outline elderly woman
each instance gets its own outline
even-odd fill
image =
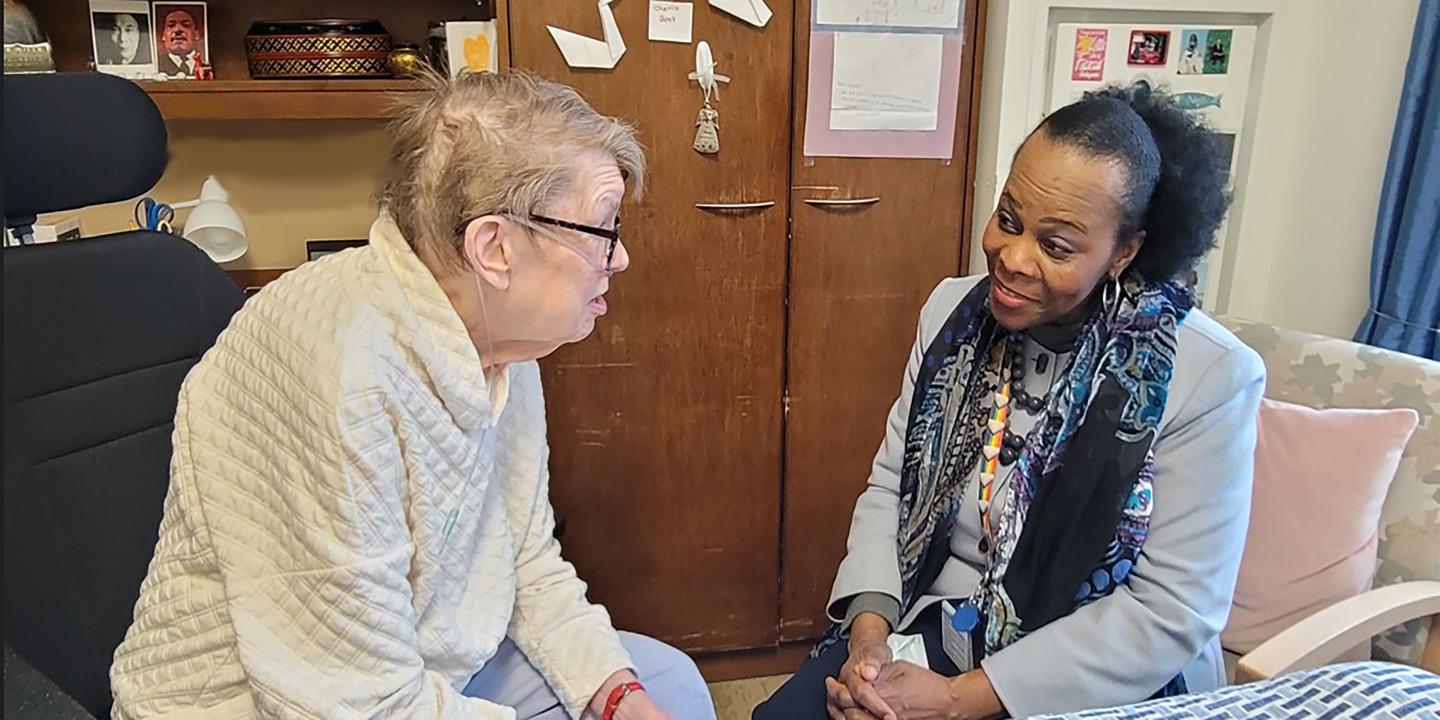
[[[645,159],[630,127],[596,113],[572,90],[518,72],[430,80],[431,87],[397,122],[396,168],[366,246],[301,267],[252,298],[184,383],[176,416],[171,483],[158,545],[130,629],[111,668],[117,718],[183,717],[612,718],[714,718],[708,692],[694,665],[679,652],[648,638],[618,633],[560,553],[548,491],[545,409],[536,359],[587,336],[606,309],[604,294],[630,260],[619,238],[619,209],[629,181],[638,192]]]
[[[1196,308],[1191,291],[1177,283],[1209,248],[1226,206],[1224,158],[1214,137],[1167,96],[1142,86],[1096,92],[1046,118],[1021,147],[982,240],[990,276],[947,280],[936,289],[921,313],[917,340],[866,490],[859,499],[829,609],[838,630],[754,716],[758,719],[975,718],[1030,715],[1123,704],[1224,683],[1218,635],[1227,618],[1247,525],[1257,410],[1265,378],[1259,357]],[[897,660],[886,640],[892,632],[919,636],[925,659]]]

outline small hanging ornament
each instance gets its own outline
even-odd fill
[[[703,154],[714,154],[719,152],[719,134],[718,113],[707,101],[699,112],[696,123],[697,129],[693,145],[694,150]]]
[[[719,131],[719,115],[711,103],[712,99],[718,100],[718,82],[729,82],[731,78],[714,73],[716,64],[707,41],[699,41],[696,51],[696,71],[688,75],[689,79],[696,80],[699,84],[704,96],[704,101],[696,120],[696,133],[692,147],[698,152],[704,154],[717,154],[720,148]]]

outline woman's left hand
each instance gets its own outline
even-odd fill
[[[951,680],[926,668],[907,662],[895,662],[886,666],[874,682],[875,689],[901,720],[957,720],[965,715],[959,711],[959,699],[954,695]]]

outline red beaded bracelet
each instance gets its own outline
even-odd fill
[[[619,685],[612,690],[607,700],[602,716],[602,720],[613,720],[614,716],[623,700],[632,692],[644,692],[645,688],[637,681],[629,681]]]

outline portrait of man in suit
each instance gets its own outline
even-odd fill
[[[199,70],[208,63],[206,24],[206,7],[204,3],[155,3],[154,10],[157,27],[157,67],[159,72],[169,77],[179,79],[193,79],[199,77]]]

